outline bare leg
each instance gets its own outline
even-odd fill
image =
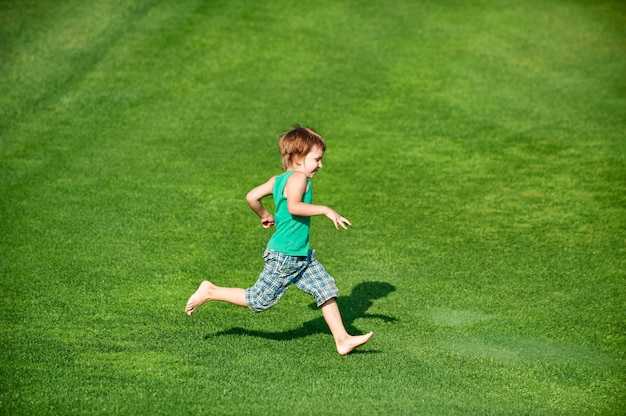
[[[222,301],[245,307],[247,306],[245,295],[245,289],[239,288],[226,288],[217,286],[208,281],[204,280],[200,285],[197,290],[189,299],[186,305],[185,311],[189,316],[199,307],[208,301],[213,300]]]
[[[344,355],[349,353],[354,349],[361,345],[365,344],[373,335],[371,331],[365,335],[355,336],[348,334],[343,324],[340,312],[335,297],[325,302],[321,307],[323,316],[332,334],[335,341],[337,350],[339,354]]]

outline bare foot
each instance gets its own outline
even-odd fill
[[[185,311],[189,316],[199,307],[210,299],[209,293],[214,286],[211,282],[204,280],[199,286],[197,290],[189,299],[186,305]]]
[[[369,341],[369,339],[373,336],[373,332],[370,332],[364,335],[356,336],[350,336],[344,340],[337,343],[337,350],[340,355],[345,355],[349,353],[356,348],[364,344]]]

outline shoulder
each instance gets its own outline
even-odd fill
[[[295,171],[290,171],[285,173],[285,175],[289,175],[289,180],[305,180],[307,179],[306,175],[302,172],[297,171],[293,170]]]
[[[285,188],[285,193],[290,193],[302,195],[307,192],[311,189],[311,182],[304,173],[295,171],[290,174],[287,180]]]
[[[304,187],[308,185],[308,179],[304,173],[296,171],[292,171],[294,172],[290,172],[290,174],[288,178],[287,179],[287,184],[290,186]]]

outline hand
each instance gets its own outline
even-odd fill
[[[328,209],[328,213],[327,211],[326,215],[334,224],[336,229],[338,230],[340,225],[343,229],[347,230],[349,228],[345,225],[352,225],[350,221],[333,210],[329,208]]]
[[[275,225],[274,218],[274,216],[270,214],[267,215],[261,218],[261,223],[264,229],[265,228],[270,228],[270,227]]]

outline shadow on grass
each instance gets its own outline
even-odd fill
[[[383,298],[395,290],[394,286],[388,283],[382,282],[363,282],[354,287],[350,296],[339,296],[337,301],[342,314],[344,325],[349,333],[355,335],[363,333],[354,326],[354,320],[361,318],[369,318],[380,319],[386,322],[393,322],[397,320],[396,318],[381,314],[371,314],[366,311],[373,305],[373,301],[377,299]],[[237,327],[204,336],[207,339],[218,336],[229,335],[246,335],[281,341],[297,339],[320,333],[329,334],[330,332],[323,318],[323,316],[306,322],[301,327],[285,331],[277,332],[250,330]],[[312,303],[311,307],[317,309],[316,305]]]

